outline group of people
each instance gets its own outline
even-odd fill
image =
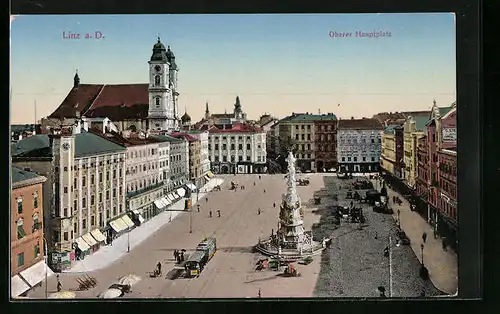
[[[221,211],[219,210],[215,211],[217,212],[218,217],[221,217]],[[209,218],[212,218],[213,214],[212,216],[212,211],[209,211]]]
[[[173,254],[174,256],[174,258],[178,264],[182,263],[185,259],[184,254],[185,250],[174,250]]]

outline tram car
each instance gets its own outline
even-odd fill
[[[185,264],[186,277],[189,278],[198,277],[201,273],[206,265],[214,255],[217,249],[216,242],[216,238],[211,237],[205,239],[199,243],[195,251],[189,257]]]

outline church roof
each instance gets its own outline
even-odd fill
[[[339,120],[338,125],[338,129],[349,129],[362,130],[360,129],[367,130],[382,130],[383,128],[382,124],[376,119],[372,119],[367,118],[363,119],[343,119]]]
[[[181,121],[184,122],[192,121],[191,120],[191,118],[187,113],[186,111],[182,117],[181,116]]]
[[[141,119],[147,118],[149,106],[149,97],[148,84],[122,84],[114,85],[92,84],[81,84],[76,88],[72,88],[68,95],[61,104],[48,118],[75,118],[78,111],[81,116],[92,117],[107,117],[113,121]]]

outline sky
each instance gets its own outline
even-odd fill
[[[115,84],[148,83],[148,62],[158,37],[175,52],[179,72],[178,81],[180,112],[187,111],[193,120],[200,120],[208,101],[211,113],[231,112],[237,95],[249,119],[256,119],[265,112],[280,118],[295,112],[334,113],[339,117],[370,117],[377,112],[429,110],[434,98],[439,106],[447,106],[456,100],[456,37],[455,18],[453,13],[414,14],[315,14],[181,15],[45,15],[17,16],[11,20],[11,124],[31,123],[52,113],[62,102],[73,86],[73,77],[77,69],[82,84]],[[81,39],[63,39],[63,33],[81,33]],[[83,39],[87,33],[94,35],[99,31],[103,38]],[[360,33],[376,33],[378,37],[361,37]],[[350,33],[351,37],[336,37],[341,33]]]

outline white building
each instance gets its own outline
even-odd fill
[[[209,145],[208,147],[213,171],[217,173],[264,173],[266,170],[266,133],[257,127],[238,123],[230,128],[220,129],[215,126],[209,129]]]
[[[168,142],[170,146],[169,163],[169,171],[170,179],[169,183],[170,191],[176,190],[189,181],[189,142],[183,139],[179,139],[166,135],[155,135],[150,137],[154,138],[162,142]]]
[[[337,158],[340,171],[359,172],[373,172],[378,171],[381,151],[381,136],[383,128],[381,124],[377,119],[350,119],[346,120],[342,119],[338,121],[337,136]]]

